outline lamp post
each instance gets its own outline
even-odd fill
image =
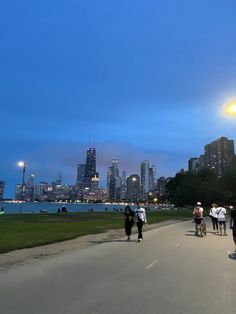
[[[25,184],[25,177],[26,165],[24,161],[20,161],[16,164],[21,168],[22,168],[22,178],[21,193],[21,199],[24,200],[25,196],[26,187]]]
[[[224,108],[224,112],[227,116],[236,117],[236,100],[232,100],[234,101],[229,101]]]
[[[22,186],[26,185],[25,184],[25,175],[26,165],[24,161],[19,161],[17,164],[19,167],[23,169],[22,182]]]

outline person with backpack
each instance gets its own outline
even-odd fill
[[[193,214],[195,225],[195,234],[196,236],[200,236],[200,226],[202,222],[203,218],[203,208],[200,206],[202,205],[201,202],[197,202],[196,206],[194,208]]]

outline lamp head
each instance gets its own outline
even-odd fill
[[[17,164],[18,166],[22,168],[25,167],[25,162],[23,161],[19,161]]]

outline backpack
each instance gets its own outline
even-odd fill
[[[201,212],[200,207],[196,207],[194,211],[194,215],[196,218],[200,218],[201,216]]]

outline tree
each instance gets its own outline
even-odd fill
[[[232,169],[227,171],[221,179],[222,185],[223,187],[224,185],[224,189],[227,190],[228,194],[228,202],[234,204],[236,204],[236,168],[234,168]]]
[[[197,201],[201,201],[204,205],[209,206],[214,202],[226,202],[229,198],[229,193],[225,187],[225,184],[216,176],[212,170],[206,168],[196,173],[191,172],[179,173],[170,181],[167,187],[170,194],[171,199],[173,203],[177,206],[191,205],[196,204]]]

